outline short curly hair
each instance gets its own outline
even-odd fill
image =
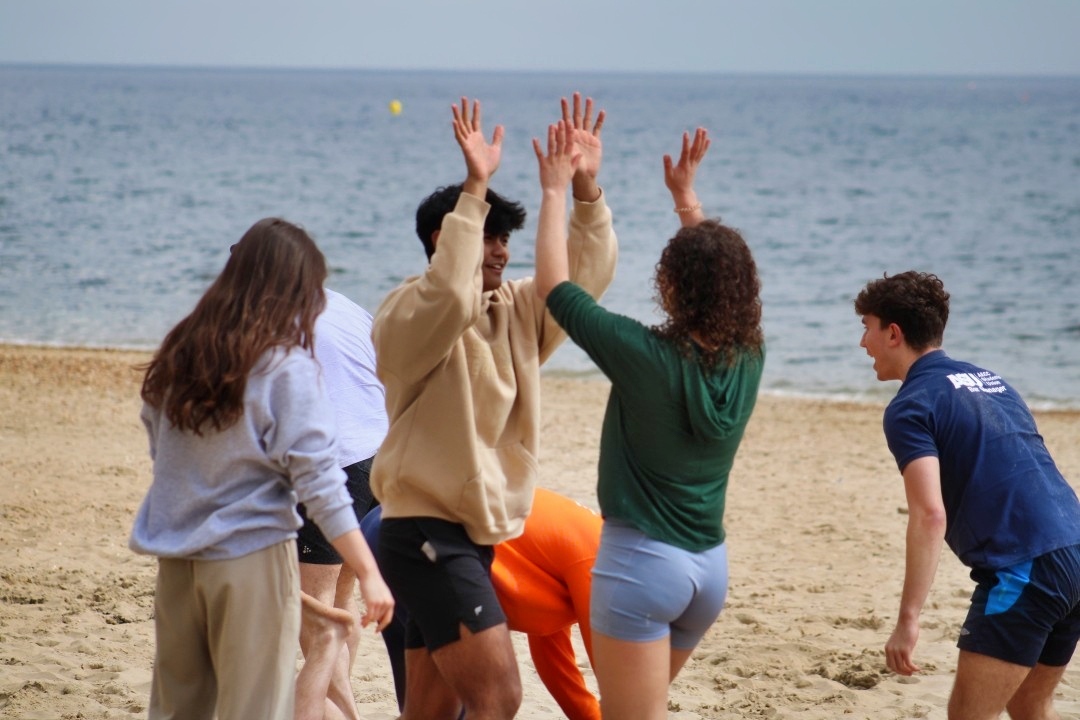
[[[440,230],[444,217],[453,211],[463,190],[463,183],[438,188],[421,202],[416,212],[416,232],[422,243],[429,261],[434,254],[435,246],[432,237],[434,231]],[[508,199],[488,188],[484,200],[491,206],[485,219],[484,234],[498,236],[507,235],[522,228],[526,218],[526,211],[520,203]]]
[[[907,271],[890,277],[886,272],[883,277],[867,284],[854,300],[855,313],[861,316],[872,315],[880,319],[883,327],[895,323],[902,329],[906,343],[914,350],[921,351],[931,347],[940,347],[949,314],[949,293],[945,290],[943,282],[934,274],[915,271]]]
[[[760,353],[764,344],[760,293],[761,285],[752,253],[740,233],[716,220],[706,220],[695,226],[681,228],[665,247],[657,264],[654,279],[657,303],[667,316],[667,320],[652,329],[657,335],[674,343],[685,357],[699,360],[709,371],[720,364],[731,366],[741,352]]]

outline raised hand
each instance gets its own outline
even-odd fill
[[[481,106],[478,100],[473,102],[471,114],[468,98],[462,97],[459,105],[452,106],[454,135],[464,155],[468,174],[465,190],[474,195],[479,183],[479,197],[483,198],[490,178],[498,168],[501,160],[501,148],[504,132],[502,125],[495,127],[491,142],[486,142],[482,131]]]
[[[581,154],[576,146],[574,129],[569,122],[563,120],[548,127],[547,150],[545,154],[539,140],[533,139],[533,146],[538,160],[542,193],[536,240],[536,274],[534,280],[534,288],[537,296],[542,302],[557,284],[569,278],[569,266],[565,227],[566,219],[566,188],[573,178],[576,185],[578,175],[577,168],[581,161]]]
[[[554,190],[564,193],[572,178],[579,167],[582,159],[582,154],[576,146],[574,130],[566,120],[548,127],[547,150],[545,155],[539,140],[534,138],[533,143],[539,166],[540,182],[542,190]]]
[[[706,154],[711,143],[706,128],[697,128],[692,144],[688,133],[684,131],[682,139],[682,150],[677,164],[673,164],[670,154],[663,156],[665,184],[673,194],[679,193],[692,192],[697,169]]]
[[[694,184],[697,170],[708,150],[711,143],[706,129],[698,127],[691,142],[689,133],[684,132],[682,138],[682,148],[677,164],[673,163],[670,155],[663,155],[664,176],[665,184],[671,193],[675,206],[675,210],[684,226],[697,224],[705,217],[694,189]]]
[[[572,98],[572,112],[570,102],[565,98],[561,99],[563,121],[572,130],[573,138],[581,157],[573,179],[575,199],[592,202],[599,198],[600,191],[596,181],[601,167],[603,149],[600,135],[606,116],[604,111],[600,110],[593,121],[594,104],[592,98],[586,98],[583,106],[580,92],[574,92]]]

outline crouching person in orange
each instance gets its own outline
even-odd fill
[[[588,689],[577,665],[571,638],[572,626],[577,623],[591,662],[592,652],[589,619],[591,572],[598,551],[602,521],[598,514],[570,499],[543,488],[536,488],[533,505],[522,536],[496,545],[492,572],[492,581],[511,630],[527,633],[531,657],[540,678],[569,720],[600,720],[600,709],[596,698]]]
[[[569,720],[601,720],[598,700],[589,690],[578,667],[571,638],[572,626],[578,624],[585,648],[591,659],[591,633],[589,623],[591,571],[599,545],[602,520],[598,514],[570,499],[549,490],[537,488],[522,536],[497,544],[491,574],[493,585],[510,630],[527,633],[532,660],[542,681]],[[396,607],[393,623],[383,634],[393,670],[399,705],[403,705],[404,677],[404,626],[408,609],[399,603]],[[375,553],[382,508],[376,506],[363,519],[361,527]]]

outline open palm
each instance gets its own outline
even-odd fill
[[[593,99],[586,98],[583,107],[580,93],[574,92],[573,97],[572,114],[570,104],[564,97],[562,101],[563,122],[573,129],[573,138],[576,150],[581,156],[576,170],[594,179],[599,175],[602,158],[602,142],[600,136],[606,113],[601,109],[593,122]]]
[[[503,126],[496,126],[490,144],[486,141],[483,135],[481,117],[481,109],[479,101],[474,101],[471,113],[467,99],[462,97],[460,107],[453,105],[453,122],[455,137],[463,153],[469,175],[478,179],[486,181],[494,174],[500,165],[503,134]]]

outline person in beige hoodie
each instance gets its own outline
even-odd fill
[[[487,188],[500,163],[503,128],[496,127],[489,143],[483,134],[480,103],[464,99],[453,107],[453,128],[468,170],[464,184],[439,189],[419,207],[417,229],[430,259],[426,271],[391,291],[377,312],[372,330],[379,377],[385,387],[390,429],[373,466],[371,485],[383,511],[378,561],[395,596],[410,612],[406,641],[406,689],[403,719],[455,719],[464,707],[470,720],[513,717],[521,703],[521,685],[508,627],[489,578],[494,544],[521,535],[537,478],[540,432],[540,366],[567,337],[547,312],[531,278],[502,281],[509,254],[509,233],[523,224],[524,211]],[[597,298],[613,280],[617,251],[610,213],[597,180],[602,154],[603,111],[593,117],[593,102],[575,93],[572,104],[562,99],[563,120],[571,124],[580,153],[572,185],[574,204],[568,230],[571,276]]]

